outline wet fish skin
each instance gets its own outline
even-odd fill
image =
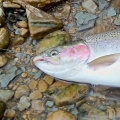
[[[77,54],[79,53],[80,53],[82,58],[84,55],[84,59],[82,59],[78,58],[78,55],[73,60],[72,57],[68,54],[71,54],[68,49],[73,49],[68,46],[62,46],[55,48],[49,50],[38,56],[34,58],[34,62],[36,66],[46,73],[54,77],[56,77],[64,80],[71,81],[79,82],[84,83],[88,83],[98,85],[102,85],[111,86],[120,87],[120,72],[119,74],[120,68],[120,30],[118,29],[119,30],[115,30],[99,34],[86,37],[85,39],[85,43],[84,45],[81,43],[73,44],[72,46],[74,51],[77,44],[86,47],[83,55],[82,52],[83,51],[77,52]],[[58,50],[59,54],[55,56],[54,57],[49,55],[52,50]],[[67,54],[66,55],[61,57],[61,53],[63,54],[65,53],[63,51],[67,50],[66,48],[68,48]],[[57,65],[52,61],[53,59],[57,61],[58,64]],[[75,52],[75,54],[72,54],[74,57],[76,54]],[[42,59],[46,57],[44,56],[47,56],[47,58],[45,59]],[[94,67],[97,66],[97,69]],[[86,53],[87,50],[87,55]],[[49,60],[46,59],[48,59],[49,57]],[[89,52],[89,56],[88,54]],[[92,66],[91,64],[92,62]],[[99,62],[99,66],[98,64]]]

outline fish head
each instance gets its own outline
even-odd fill
[[[70,73],[70,71],[78,67],[78,65],[81,66],[87,61],[85,60],[88,60],[90,53],[89,49],[87,45],[82,43],[79,43],[79,44],[60,46],[53,48],[49,49],[41,54],[36,56],[33,60],[36,67],[37,67],[43,71],[44,72],[52,76],[56,77],[61,78],[60,76],[66,75],[69,70],[69,75]]]

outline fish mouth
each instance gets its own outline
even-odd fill
[[[60,62],[56,60],[48,57],[36,56],[33,60],[34,64],[36,62],[45,62],[50,63],[56,65],[60,64],[58,63]]]

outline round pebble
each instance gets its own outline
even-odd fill
[[[37,90],[36,90],[32,92],[29,97],[33,100],[36,100],[42,98],[42,93],[41,93]]]
[[[38,84],[38,89],[40,92],[44,92],[48,89],[48,85],[44,80],[40,80]]]
[[[3,67],[8,61],[7,57],[3,55],[0,55],[0,67]]]
[[[43,79],[47,82],[45,83],[48,83],[50,85],[54,82],[54,78],[53,77],[49,75],[45,75]]]
[[[10,118],[14,118],[16,113],[15,110],[9,109],[7,111],[6,109],[5,117]]]
[[[22,75],[23,78],[27,77],[28,73],[27,75],[27,72],[23,72]]]

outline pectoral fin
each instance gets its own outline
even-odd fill
[[[117,54],[113,54],[100,57],[88,63],[88,65],[91,69],[96,70],[107,67],[115,63],[120,57],[120,53],[115,53]]]

